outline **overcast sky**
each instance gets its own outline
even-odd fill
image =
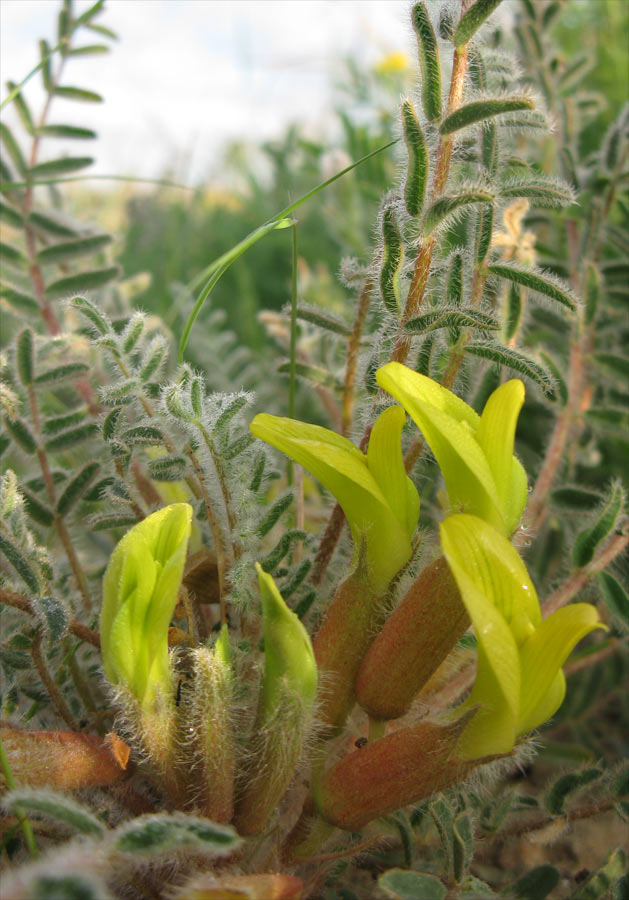
[[[62,82],[98,91],[106,99],[104,104],[81,104],[55,98],[50,121],[94,127],[100,139],[94,143],[47,141],[51,155],[96,155],[93,172],[157,176],[175,160],[177,174],[189,183],[211,173],[220,149],[228,139],[248,136],[254,141],[280,134],[289,121],[300,120],[314,133],[321,127],[330,104],[332,77],[347,53],[372,64],[391,51],[415,52],[408,20],[408,0],[108,0],[104,13],[96,20],[114,29],[120,37],[109,55],[71,59]],[[43,36],[53,44],[59,0],[0,0],[1,29],[0,62],[4,97],[6,79],[19,80],[38,62],[37,40]],[[36,110],[44,97],[38,75],[27,86],[26,95]],[[100,42],[86,31],[80,43]],[[78,14],[93,3],[76,0]],[[7,110],[5,122],[12,124],[13,110]]]

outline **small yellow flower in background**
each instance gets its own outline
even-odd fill
[[[575,603],[558,610],[543,621],[535,588],[523,562],[510,542],[489,524],[476,516],[460,514],[449,517],[441,525],[441,541],[444,555],[453,574],[475,629],[478,643],[478,659],[476,679],[471,695],[456,712],[464,712],[475,706],[481,707],[462,735],[458,749],[459,756],[465,760],[507,753],[515,746],[518,739],[547,721],[563,703],[566,686],[562,666],[576,644],[592,630],[606,627],[599,622],[596,607],[585,603]]]
[[[495,232],[492,238],[492,247],[497,248],[503,248],[503,257],[504,261],[512,260],[531,267],[535,262],[535,245],[536,235],[532,232],[522,230],[522,221],[530,206],[529,201],[524,198],[519,198],[504,210],[503,219],[505,228],[504,232]]]
[[[405,72],[410,68],[410,63],[406,54],[402,52],[391,52],[376,63],[374,69],[378,74]]]

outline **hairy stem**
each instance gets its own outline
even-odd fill
[[[435,243],[435,238],[431,237],[420,246],[416,259],[406,304],[401,318],[400,327],[392,355],[393,361],[405,362],[411,347],[411,339],[402,330],[405,323],[417,314],[423,302],[428,281]],[[452,113],[461,105],[467,67],[468,45],[464,44],[455,48],[446,117]],[[440,136],[436,159],[435,171],[430,201],[433,202],[443,194],[448,178],[454,141],[454,133]]]
[[[603,570],[624,551],[629,543],[629,535],[623,534],[613,534],[604,544],[589,564],[572,573],[544,602],[543,610],[546,617],[556,610],[569,603],[572,598],[577,595],[590,579]]]
[[[18,609],[35,618],[36,614],[32,607],[30,600],[25,596],[21,594],[7,590],[0,586],[0,602]],[[68,630],[78,638],[83,641],[92,645],[100,651],[100,638],[97,632],[75,619],[71,619],[68,623]]]
[[[365,282],[359,296],[358,306],[352,330],[347,342],[347,359],[342,401],[342,434],[347,437],[350,433],[354,403],[356,370],[361,335],[370,305],[373,286],[373,280],[368,278]]]
[[[79,730],[76,722],[59,689],[55,683],[47,667],[41,652],[41,633],[37,632],[33,639],[31,647],[31,653],[35,667],[58,714],[73,732]]]

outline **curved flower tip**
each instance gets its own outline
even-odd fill
[[[265,671],[262,689],[261,708],[263,720],[271,721],[275,715],[283,694],[287,688],[294,692],[308,707],[312,706],[317,690],[317,667],[309,635],[297,615],[287,606],[270,574],[264,572],[260,564],[256,563],[262,607],[265,650]]]
[[[168,691],[170,683],[168,656],[168,627],[176,604],[183,573],[192,520],[192,507],[186,503],[176,503],[155,512],[137,524],[120,540],[109,561],[104,577],[100,629],[103,663],[107,677],[114,684],[122,684],[130,690],[142,706],[151,707],[159,691]]]
[[[565,681],[561,668],[576,644],[592,630],[606,627],[599,622],[596,608],[589,604],[579,603],[560,609],[543,621],[535,588],[519,555],[507,539],[489,524],[476,516],[460,514],[449,517],[441,524],[441,540],[444,553],[476,631],[478,646],[477,677],[471,694],[466,702],[467,706],[480,705],[480,710],[463,734],[459,746],[459,757],[471,759],[510,751],[520,737],[542,724],[556,712],[565,697]]]
[[[493,392],[480,416],[465,402],[441,385],[397,362],[391,362],[380,368],[376,375],[379,386],[390,393],[406,410],[422,432],[441,468],[453,509],[465,510],[487,521],[504,534],[510,534],[519,522],[526,503],[527,491],[526,473],[513,453],[516,424],[525,396],[524,384],[518,379],[510,380]]]
[[[405,472],[400,439],[405,420],[404,410],[394,405],[385,410],[374,423],[366,456],[345,438],[323,427],[267,414],[258,414],[249,426],[254,435],[272,445],[303,466],[334,495],[343,509],[351,529],[356,555],[363,536],[366,544],[366,561],[370,579],[376,592],[380,592],[409,559],[411,552],[411,541],[419,516],[419,498],[415,488]]]

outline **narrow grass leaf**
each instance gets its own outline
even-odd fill
[[[296,209],[319,192],[358,166],[384,151],[398,141],[396,139],[362,157],[315,187],[282,210],[274,217],[255,229],[228,251],[220,256],[207,266],[191,283],[190,289],[195,289],[208,279],[197,298],[185,324],[179,344],[179,362],[183,362],[183,357],[192,327],[202,307],[216,284],[230,265],[259,240],[271,231],[292,225],[292,220],[286,218]]]
[[[494,117],[525,110],[533,110],[535,106],[531,98],[522,96],[509,98],[491,98],[472,102],[460,107],[444,119],[439,129],[441,134],[450,134],[467,127]]]

